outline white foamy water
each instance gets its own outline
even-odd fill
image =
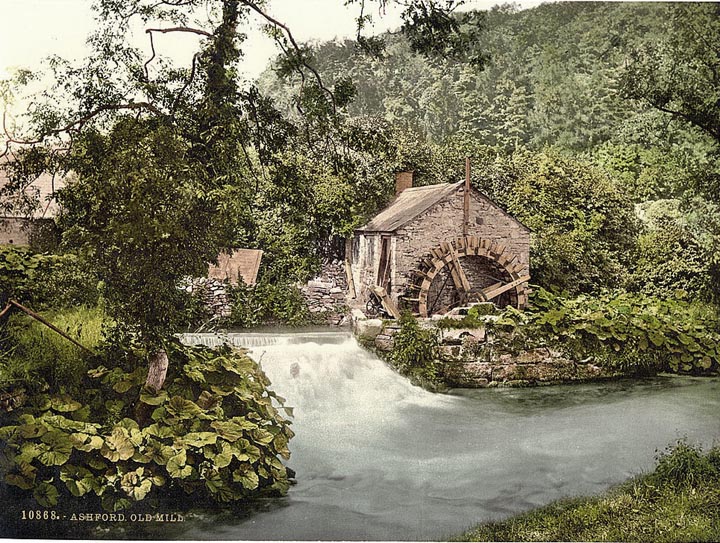
[[[672,378],[525,389],[465,390],[449,395],[435,395],[412,385],[358,345],[348,333],[311,331],[299,333],[228,334],[222,337],[202,334],[184,337],[186,341],[215,345],[226,341],[249,348],[273,382],[272,388],[295,408],[290,466],[297,471],[298,482],[286,499],[267,502],[262,510],[235,516],[224,515],[203,523],[185,523],[181,537],[194,539],[357,540],[416,540],[446,538],[479,521],[498,518],[568,496],[597,492],[653,466],[655,451],[683,437],[709,445],[720,436],[720,381],[711,379]]]

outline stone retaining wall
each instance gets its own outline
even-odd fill
[[[186,291],[199,297],[211,317],[226,318],[230,316],[232,312],[232,307],[228,292],[226,283],[217,279],[207,278],[193,278],[185,288]]]
[[[302,294],[310,312],[316,319],[322,319],[330,325],[340,325],[348,322],[346,318],[348,312],[346,302],[347,282],[343,261],[335,260],[323,263],[320,274],[315,278],[300,288]]]
[[[561,352],[548,348],[537,348],[515,353],[503,352],[498,348],[496,340],[482,328],[474,329],[463,329],[437,330],[441,334],[440,361],[444,381],[449,387],[467,388],[527,386],[604,379],[623,376],[620,372],[598,366],[590,359],[579,361],[570,360]],[[392,351],[395,336],[400,330],[398,323],[376,319],[367,319],[359,312],[353,312],[353,329],[360,343],[372,349],[382,358]],[[431,319],[420,319],[420,326],[427,328],[436,328],[436,322]]]

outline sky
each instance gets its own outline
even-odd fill
[[[84,41],[93,28],[93,15],[90,8],[91,0],[0,0],[0,79],[7,79],[14,69],[21,68],[33,70],[40,68],[42,58],[56,54],[67,59],[81,59],[87,54]],[[317,40],[322,41],[354,36],[354,17],[357,13],[356,9],[345,8],[342,0],[271,0],[269,10],[271,14],[290,27],[297,39],[301,41]],[[245,48],[246,56],[241,68],[247,78],[254,78],[262,71],[276,51],[270,40],[260,35],[257,21],[249,34],[249,39]],[[189,34],[175,35],[165,34],[156,37],[156,48],[170,53],[178,62],[189,62],[198,40]],[[387,12],[383,17],[375,17],[375,30],[379,32],[397,28],[400,23],[400,10],[396,8]],[[487,9],[503,1],[493,0],[467,0],[465,9]],[[515,2],[523,8],[533,7],[540,4],[543,0],[520,0]],[[150,55],[149,45],[141,30],[138,45],[145,47]]]

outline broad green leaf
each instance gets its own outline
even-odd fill
[[[215,395],[211,394],[208,390],[203,391],[198,399],[197,403],[203,410],[209,411],[214,409],[219,406],[222,402],[222,397]]]
[[[38,456],[38,460],[43,464],[47,466],[59,466],[67,462],[72,452],[72,441],[69,435],[56,431],[52,431],[43,435],[42,440],[44,444],[42,452]]]
[[[58,499],[59,493],[56,487],[48,483],[43,482],[35,487],[33,494],[38,504],[44,507],[55,507],[58,503]]]
[[[217,431],[219,436],[228,441],[233,442],[239,440],[243,435],[243,428],[237,423],[230,421],[214,421],[209,425]]]
[[[168,397],[166,390],[161,390],[156,394],[149,390],[144,386],[140,396],[140,401],[141,401],[147,404],[155,406],[160,405],[166,401]]]
[[[0,428],[0,441],[8,441],[18,430],[18,426],[5,426]]]
[[[648,336],[651,342],[657,347],[658,347],[662,346],[665,341],[665,336],[661,333],[653,331],[649,331],[651,332],[648,332]]]
[[[169,446],[160,443],[156,441],[150,441],[143,452],[149,459],[159,465],[166,465],[169,459],[177,453]]]
[[[23,424],[17,427],[17,430],[20,436],[25,439],[29,439],[36,438],[40,437],[47,432],[47,428],[42,424],[38,422],[32,422],[34,423]]]
[[[87,469],[70,465],[66,465],[61,468],[60,477],[72,495],[78,497],[82,496],[95,489],[97,485],[94,475]]]
[[[159,423],[154,423],[148,426],[142,430],[144,434],[160,438],[169,438],[174,436],[171,428],[167,426],[158,424]]]
[[[192,467],[185,464],[187,459],[185,450],[183,449],[176,455],[167,460],[166,468],[170,476],[174,478],[184,479],[192,473]]]
[[[203,410],[196,404],[190,400],[188,400],[179,396],[175,396],[167,402],[165,406],[166,410],[171,414],[182,419],[192,418],[202,414]]]
[[[180,437],[181,441],[190,446],[199,448],[208,445],[215,444],[218,438],[218,434],[214,432],[192,432],[194,433],[189,433],[184,436]]]
[[[254,490],[258,488],[259,484],[259,478],[258,476],[249,464],[242,464],[238,469],[234,470],[232,474],[234,482],[238,482],[247,490]]]
[[[35,482],[37,469],[29,463],[23,462],[19,462],[14,467],[13,471],[7,474],[5,478],[6,483],[20,488],[24,490],[30,490],[35,486]]]
[[[19,451],[15,458],[15,463],[21,463],[25,462],[29,463],[39,456],[42,452],[46,450],[46,446],[42,444],[38,443],[30,442],[24,442],[21,447]]]
[[[134,454],[136,450],[134,445],[130,440],[126,432],[123,428],[117,427],[112,430],[111,435],[106,437],[100,452],[102,456],[113,462],[130,459]]]
[[[82,407],[81,403],[74,400],[68,395],[61,395],[59,396],[51,396],[50,400],[52,409],[59,412],[71,412],[76,411]]]
[[[89,452],[101,449],[104,443],[104,439],[99,436],[91,436],[87,434],[79,433],[71,434],[72,443],[74,448],[85,452]]]
[[[139,501],[145,498],[152,488],[152,479],[144,476],[144,469],[141,467],[134,471],[125,474],[120,481],[120,485],[123,491],[131,498],[136,501]]]

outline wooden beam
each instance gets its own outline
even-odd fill
[[[377,295],[386,311],[395,319],[399,319],[401,315],[397,307],[392,301],[383,287],[377,286],[372,287],[372,291]]]
[[[521,284],[530,280],[530,275],[525,275],[515,280],[500,287],[493,286],[482,290],[483,294],[487,300],[491,300],[495,298],[505,292]]]
[[[16,301],[14,300],[9,300],[9,304],[11,304],[27,314],[34,319],[40,322],[88,353],[95,355],[93,351],[84,346],[49,322],[40,315],[25,307]]]
[[[470,157],[466,157],[466,173],[464,189],[463,216],[463,236],[467,236],[469,229],[469,222],[470,182]]]
[[[467,294],[470,290],[470,285],[466,275],[460,263],[454,250],[453,251],[451,247],[452,264],[456,269],[459,277],[460,283],[460,288],[462,288],[463,292]]]

